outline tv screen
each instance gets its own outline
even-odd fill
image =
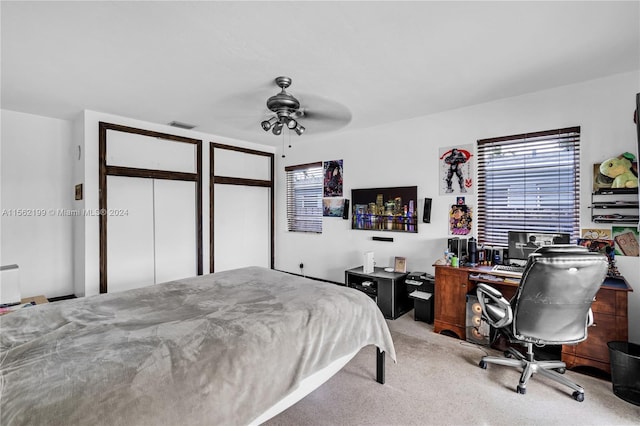
[[[418,233],[418,225],[417,214],[418,210],[417,201],[417,186],[404,187],[375,188],[365,189],[352,189],[351,195],[352,213],[352,229],[383,231],[410,232]]]
[[[570,234],[557,232],[520,231],[508,231],[508,256],[511,263],[524,264],[529,255],[539,248],[545,246],[557,244],[570,244]]]

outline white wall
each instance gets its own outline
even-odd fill
[[[627,151],[637,154],[637,140],[632,115],[635,108],[635,94],[640,91],[640,72],[633,72],[502,100],[363,130],[330,134],[322,138],[305,141],[293,139],[293,148],[286,150],[286,159],[277,154],[277,211],[276,268],[299,273],[298,263],[304,263],[306,275],[340,282],[344,282],[344,270],[361,265],[363,251],[374,251],[377,266],[390,266],[394,256],[406,256],[408,270],[433,272],[432,264],[443,252],[448,234],[447,222],[448,208],[455,200],[455,196],[439,196],[437,171],[439,148],[474,143],[479,139],[581,125],[581,201],[581,227],[607,227],[591,223],[589,205],[590,200],[592,164]],[[285,212],[286,203],[284,166],[336,159],[344,159],[344,183],[345,197],[350,199],[351,189],[417,185],[420,217],[425,197],[434,198],[430,224],[419,223],[419,233],[413,234],[350,230],[350,222],[337,218],[324,218],[322,235],[287,232]],[[636,292],[630,294],[629,305],[630,341],[640,342],[640,258],[617,256],[617,266]],[[374,235],[392,236],[394,243],[371,241]],[[475,207],[475,196],[467,193],[467,203]]]
[[[203,140],[203,272],[208,273],[209,257],[208,185],[209,165],[208,154],[210,141],[274,153],[275,148],[237,140],[91,111],[83,111],[73,122],[6,110],[1,110],[1,166],[0,207],[6,214],[0,217],[0,265],[17,263],[20,268],[22,296],[43,295],[53,297],[75,294],[79,296],[97,294],[99,290],[99,245],[97,216],[66,216],[59,213],[59,209],[71,212],[98,210],[98,122],[103,121]],[[11,209],[40,209],[44,216],[9,216]],[[74,195],[74,185],[83,183],[84,200],[76,201]]]
[[[20,271],[21,295],[25,297],[40,295],[55,297],[73,293],[72,217],[64,215],[57,210],[72,210],[74,194],[73,177],[71,164],[74,154],[72,140],[72,124],[66,121],[10,111],[2,110],[1,153],[2,194],[1,241],[2,250],[1,265],[18,263]],[[23,211],[27,216],[12,216],[13,209]]]

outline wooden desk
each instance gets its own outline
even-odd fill
[[[562,360],[566,363],[568,368],[583,366],[595,367],[610,374],[609,356],[607,342],[617,340],[627,341],[628,337],[628,319],[627,308],[628,292],[633,291],[624,278],[615,279],[607,278],[596,295],[596,299],[592,305],[594,316],[594,325],[589,328],[587,340],[576,345],[562,345]],[[477,282],[486,282],[501,291],[507,300],[513,297],[519,284],[512,279],[505,281],[495,281],[472,277],[481,274],[491,275],[491,267],[487,266],[457,268],[441,265],[435,265],[435,293],[434,332],[439,333],[452,334],[461,339],[466,338],[466,294],[476,288]]]

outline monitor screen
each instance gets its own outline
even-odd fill
[[[529,255],[539,248],[545,246],[556,244],[570,244],[570,234],[557,232],[520,231],[508,231],[508,256],[511,263],[524,264]]]

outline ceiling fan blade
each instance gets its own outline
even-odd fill
[[[352,115],[349,109],[345,106],[336,101],[313,95],[300,95],[299,98],[302,106],[298,114],[300,123],[313,133],[336,130],[349,124],[352,119]]]
[[[219,98],[212,104],[213,111],[217,112],[216,116],[219,120],[219,127],[223,127],[240,129],[250,132],[256,131],[263,132],[260,125],[263,120],[267,120],[275,114],[266,107],[267,99],[279,93],[280,89],[272,83],[266,84],[260,84],[243,93],[230,95]],[[349,109],[340,103],[320,96],[298,93],[294,90],[290,90],[292,95],[299,101],[301,106],[299,110],[293,113],[293,118],[306,128],[305,134],[315,134],[333,131],[348,125],[351,121],[352,115]]]

